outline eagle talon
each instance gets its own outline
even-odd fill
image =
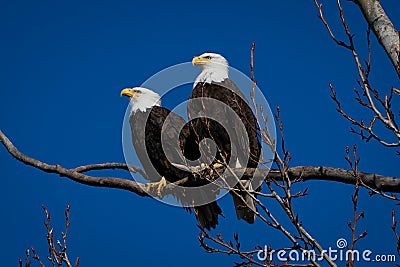
[[[202,170],[206,168],[206,164],[204,163],[200,163],[202,164],[193,167],[193,171],[197,173],[198,173]]]
[[[221,163],[220,162],[219,160],[218,162],[217,162],[213,164],[213,168],[216,169],[224,167],[225,166]]]
[[[162,196],[163,198],[162,191],[167,185],[167,182],[165,178],[166,177],[162,177],[160,181],[158,182],[148,183],[146,184],[146,188],[147,192],[151,192],[153,187],[157,189],[157,195],[161,200]]]

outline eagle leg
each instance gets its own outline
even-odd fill
[[[157,188],[157,196],[160,198],[162,198],[162,190],[167,186],[167,182],[164,176],[163,176],[159,182],[155,182],[149,183],[146,184],[146,189],[149,193],[152,189],[153,188]]]

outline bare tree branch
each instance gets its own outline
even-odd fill
[[[288,168],[287,174],[291,180],[301,180],[305,181],[312,180],[333,181],[348,184],[356,184],[356,179],[352,175],[352,171],[340,168],[329,167],[321,166],[297,166]],[[361,172],[359,172],[359,176],[363,183],[368,186],[375,189],[387,192],[400,193],[400,179],[395,177],[387,176],[376,174]],[[271,170],[268,174],[267,179],[273,179],[279,181],[281,174],[279,170]]]
[[[355,144],[353,147],[353,157],[350,157],[349,147],[346,147],[346,155],[345,159],[349,164],[353,172],[353,176],[357,179],[355,186],[355,191],[352,196],[353,212],[353,220],[348,222],[348,226],[351,231],[351,244],[346,248],[352,252],[355,248],[356,243],[367,235],[367,230],[363,231],[361,234],[357,235],[357,229],[358,223],[364,216],[364,211],[358,212],[359,191],[359,187],[362,182],[359,177],[358,167],[359,165],[360,159],[357,155],[357,148]],[[346,267],[354,267],[354,255],[351,255],[347,260]]]
[[[395,217],[396,216],[395,211],[395,209],[392,209],[392,224],[391,228],[393,232],[397,242],[396,243],[396,247],[397,253],[400,257],[400,236],[397,230],[397,224],[398,222]]]
[[[325,18],[323,13],[322,6],[317,0],[313,0],[319,11],[318,17],[324,25],[332,39],[339,45],[351,51],[358,73],[358,77],[357,82],[360,89],[353,89],[356,94],[356,99],[359,104],[373,113],[369,125],[365,123],[363,119],[357,120],[345,112],[342,108],[332,84],[329,85],[332,93],[332,98],[337,105],[337,110],[340,114],[354,125],[360,129],[351,128],[351,132],[361,136],[362,139],[368,142],[369,140],[374,139],[385,146],[392,147],[396,147],[400,146],[400,129],[396,121],[396,117],[391,107],[393,93],[397,93],[396,89],[392,88],[389,95],[382,96],[377,89],[372,86],[369,80],[371,56],[370,35],[370,29],[367,30],[367,35],[368,55],[364,68],[353,41],[354,37],[346,21],[340,0],[336,0],[342,25],[347,37],[347,43],[337,39]],[[376,121],[382,122],[383,126],[394,134],[396,141],[388,141],[378,135],[373,129]],[[397,32],[397,43],[392,43],[393,49],[398,50],[399,37]],[[374,3],[379,1],[370,0]],[[366,136],[364,131],[368,133]]]
[[[400,37],[399,33],[385,12],[379,0],[354,0],[362,12],[369,26],[373,31],[380,44],[381,44],[391,61],[400,79]]]
[[[10,154],[17,160],[22,162],[27,165],[34,167],[44,172],[49,173],[53,173],[58,174],[62,177],[66,177],[76,182],[87,185],[91,186],[104,187],[117,188],[133,192],[141,196],[148,196],[148,194],[146,193],[144,185],[130,180],[118,178],[106,177],[95,177],[83,174],[77,171],[76,169],[81,169],[84,171],[91,168],[81,167],[73,169],[69,169],[65,168],[60,165],[51,165],[30,157],[20,152],[4,134],[1,130],[0,132],[0,140],[7,149]],[[111,168],[115,167],[115,165],[111,163]],[[105,167],[103,164],[103,169]]]
[[[20,152],[0,129],[0,141],[12,156],[19,161],[47,173],[53,173],[70,179],[76,182],[87,185],[92,186],[114,188],[126,190],[134,193],[140,196],[149,196],[146,191],[144,184],[126,179],[110,177],[97,177],[87,175],[80,173],[93,170],[118,169],[142,172],[139,167],[133,166],[129,166],[124,163],[106,163],[85,165],[70,169],[65,168],[58,164],[54,165],[50,165],[28,156]],[[339,182],[347,184],[356,184],[356,179],[352,175],[352,171],[345,169],[321,166],[295,166],[287,169],[287,174],[290,180],[294,181],[299,180],[305,181],[312,180],[318,180]],[[363,183],[374,189],[387,192],[400,193],[400,178],[369,173],[359,172],[359,176]],[[263,177],[267,180],[281,181],[281,170],[263,170],[259,169],[258,175]],[[243,175],[248,176],[254,175],[254,170],[248,168]],[[241,168],[231,170],[237,175],[244,172]],[[166,190],[171,189],[168,185]],[[185,181],[179,181],[178,183]]]
[[[42,208],[45,214],[46,219],[44,223],[46,230],[46,238],[48,246],[48,254],[47,259],[51,264],[51,266],[56,267],[54,266],[60,267],[64,266],[64,264],[68,267],[79,267],[79,257],[77,257],[74,266],[70,261],[68,256],[67,241],[70,223],[69,213],[70,211],[70,205],[68,204],[65,211],[65,231],[61,233],[62,238],[62,242],[54,239],[54,230],[51,224],[51,217],[49,212],[43,204]],[[26,249],[25,267],[29,267],[31,265],[30,258],[37,262],[41,267],[45,267],[45,265],[39,256],[34,247],[33,247]],[[19,259],[19,266],[22,267],[23,261],[22,259]],[[32,252],[32,254],[29,253]]]

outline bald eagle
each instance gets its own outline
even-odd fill
[[[176,167],[171,163],[181,164],[185,164],[185,157],[190,158],[196,157],[196,145],[193,141],[189,128],[184,119],[178,115],[165,108],[161,107],[160,95],[151,90],[144,88],[136,87],[123,89],[120,94],[130,98],[131,108],[131,112],[129,120],[132,134],[132,142],[138,157],[143,167],[148,179],[152,182],[147,189],[150,190],[152,186],[158,188],[158,195],[161,196],[161,190],[168,182],[173,183],[188,177],[186,182],[179,186],[186,187],[200,186],[205,183],[205,180],[197,179],[191,173]],[[215,228],[218,223],[218,215],[222,215],[222,212],[216,201],[207,204],[193,207],[197,219],[200,225],[207,229]],[[194,202],[190,197],[184,195],[184,191],[175,191],[174,196],[183,204],[187,206]],[[162,135],[162,131],[166,133]]]
[[[192,64],[200,67],[201,71],[194,83],[188,104],[188,115],[189,119],[204,115],[205,113],[216,114],[220,120],[216,121],[205,116],[203,118],[196,120],[190,122],[190,126],[197,143],[206,138],[214,140],[220,153],[215,157],[219,160],[223,159],[226,163],[230,161],[234,162],[236,168],[257,168],[260,159],[262,147],[258,137],[259,135],[259,127],[251,108],[243,94],[233,81],[229,79],[228,72],[228,61],[222,56],[215,53],[205,53],[192,59]],[[256,210],[254,199],[248,194],[239,189],[244,188],[252,192],[251,177],[243,178],[242,176],[241,184],[234,187],[239,190],[239,196],[231,191],[238,219],[243,219],[249,223],[254,223],[255,217],[255,213],[251,210]],[[221,102],[224,105],[209,105],[202,103],[204,100],[193,102],[196,98],[207,99],[211,98]],[[221,129],[223,125],[227,126],[232,129],[233,134],[229,136]],[[241,132],[249,138],[247,144],[241,133],[237,133],[238,129],[244,125],[245,131]],[[232,120],[232,113],[228,113],[229,108],[233,110],[240,120]]]

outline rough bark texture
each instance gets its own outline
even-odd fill
[[[97,177],[84,174],[82,173],[89,171],[107,169],[120,169],[129,170],[132,172],[141,172],[140,167],[129,166],[123,163],[110,163],[92,164],[69,169],[65,168],[60,165],[51,165],[28,156],[20,152],[0,129],[0,141],[11,155],[20,162],[38,169],[44,172],[58,174],[59,176],[68,178],[76,182],[90,186],[116,188],[130,191],[140,196],[149,196],[145,189],[145,185],[128,179],[109,177]],[[357,180],[353,171],[338,168],[319,166],[300,166],[287,169],[286,173],[290,180],[298,180],[302,181],[313,180],[318,180],[338,182],[349,184],[355,184]],[[360,172],[357,175],[365,186],[376,190],[388,192],[400,192],[400,178]],[[258,170],[258,175],[268,180],[282,180],[282,174],[280,170]],[[245,175],[253,174],[255,169],[246,169]],[[164,190],[173,190],[174,185],[170,184]],[[234,173],[241,173],[243,169],[235,169]],[[184,183],[186,178],[174,183],[177,184]]]
[[[373,31],[378,40],[383,47],[391,61],[400,79],[400,37],[399,33],[395,28],[393,24],[385,12],[381,5],[379,0],[356,0],[355,2],[361,10],[366,20]]]

